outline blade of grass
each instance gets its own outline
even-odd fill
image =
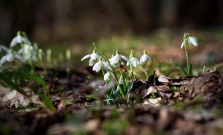
[[[185,70],[179,63],[175,62],[175,63],[181,70],[185,75],[186,76],[188,76],[188,74]]]
[[[43,86],[46,91],[47,94],[45,95],[41,92],[35,88],[33,90],[36,94],[40,96],[40,97],[43,101],[43,102],[50,110],[54,111],[55,109],[52,103],[49,98],[49,90],[47,86],[47,85],[43,79],[36,75],[32,74],[25,73],[16,71],[11,71],[13,72],[4,72],[5,75],[10,76],[14,75],[13,76],[17,75],[17,76],[32,80],[37,82]],[[19,87],[13,83],[10,79],[6,80],[9,82],[8,84],[15,87],[16,88],[17,88],[16,90],[21,93],[23,91],[23,94],[26,94],[28,96],[23,90],[22,91],[20,90],[22,89],[18,89]],[[0,73],[1,77],[0,75],[1,79],[2,77],[3,76],[4,79],[4,77],[3,72],[1,75]]]
[[[0,79],[1,79],[6,83],[7,83],[10,88],[14,89],[23,95],[27,97],[29,97],[24,90],[21,89],[14,83],[6,76],[5,77],[4,73],[0,73]]]
[[[49,90],[47,85],[44,80],[40,77],[36,75],[22,72],[14,71],[10,72],[5,72],[3,73],[7,76],[12,76],[13,74],[13,76],[17,75],[17,76],[32,80],[36,82],[37,82],[43,86],[46,92],[47,96],[49,96]]]
[[[55,109],[52,103],[48,97],[46,96],[40,91],[36,88],[33,88],[33,90],[38,96],[39,94],[39,96],[42,100],[43,102],[49,109],[54,111]]]
[[[132,89],[134,82],[135,77],[133,78],[132,79],[131,83],[128,84],[128,92]]]
[[[189,68],[189,75],[192,75],[192,63],[190,61]]]

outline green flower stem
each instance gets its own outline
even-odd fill
[[[124,93],[123,92],[118,79],[116,74],[115,70],[110,63],[110,62],[106,56],[102,53],[101,53],[103,58],[107,61],[108,61],[108,63],[112,70],[112,72],[114,75],[117,85],[120,89],[120,92],[123,98],[125,97]]]
[[[30,48],[29,50],[31,55],[29,59],[29,61],[31,68],[31,72],[30,70],[31,74],[34,74],[35,69],[32,59],[32,52]]]
[[[66,59],[68,64],[67,67],[68,65],[67,69],[67,73],[70,74],[71,72],[71,51],[72,50],[68,49],[66,51]]]
[[[63,64],[64,62],[64,58],[62,53],[59,53],[59,56],[60,64]]]
[[[127,94],[125,93],[127,93],[126,88],[126,78],[124,72],[123,73],[120,69],[122,79],[123,81],[123,93]]]
[[[133,66],[132,62],[131,58],[132,59],[133,56],[134,58],[133,51],[134,50],[131,50],[129,58],[130,65],[130,69],[132,77],[133,79],[134,77],[133,70]]]
[[[51,49],[47,49],[47,61],[52,68],[53,63],[52,65],[52,50]]]
[[[31,72],[30,70],[31,74],[34,74],[35,69],[34,66],[32,59],[32,55],[30,59],[29,60],[29,61],[31,68]]]
[[[190,72],[189,59],[187,49],[186,42],[184,42],[184,45],[186,54],[187,64],[188,73],[190,76],[189,72]]]
[[[146,74],[147,80],[149,77],[149,70],[146,63],[145,64]]]
[[[53,66],[56,71],[58,70],[58,63],[57,59],[53,59]]]
[[[48,77],[48,75],[47,71],[46,66],[43,60],[42,54],[40,53],[39,55],[41,63],[43,67],[44,71],[46,77]]]

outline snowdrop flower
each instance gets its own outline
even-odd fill
[[[37,56],[37,52],[34,47],[28,44],[24,44],[24,45],[20,50],[19,48],[18,53],[23,55],[26,62],[29,58],[30,59],[31,56],[33,61],[37,61],[38,60],[36,54]]]
[[[111,76],[114,77],[114,74],[112,72],[108,71],[104,76],[104,80],[107,81],[109,81]]]
[[[89,66],[93,66],[95,62],[99,60],[100,57],[97,53],[97,49],[94,43],[93,42],[94,49],[92,54],[89,54],[83,57],[81,60],[82,61],[88,58],[90,58],[89,62]]]
[[[150,61],[152,61],[149,55],[148,56],[146,52],[144,48],[144,53],[141,57],[140,60],[140,64],[142,64],[148,61],[152,62]]]
[[[118,50],[117,49],[116,54],[115,56],[111,58],[110,62],[112,66],[114,66],[121,61],[122,64],[122,59],[124,59],[128,64],[129,60],[126,56],[124,56],[119,54]]]
[[[127,65],[128,67],[131,62],[133,66],[136,67],[140,64],[139,60],[137,58],[133,57],[132,57],[130,61],[130,62],[127,63]]]
[[[18,32],[16,37],[13,38],[10,44],[11,47],[13,47],[17,45],[18,44],[24,43],[28,44],[32,44],[31,43],[26,37],[21,36],[20,32]]]
[[[140,63],[138,59],[134,57],[133,58],[132,56],[131,61],[134,67],[137,67],[139,64]]]
[[[188,39],[187,37],[185,42],[188,42],[188,44],[193,44],[191,45],[197,46],[198,44],[197,38],[193,36],[194,37],[189,36]],[[181,50],[183,48],[184,44],[184,42],[182,42],[181,46]]]
[[[14,60],[14,58],[13,54],[9,53],[10,54],[7,54],[1,58],[0,64],[2,65],[3,64],[7,61],[9,62],[13,60]]]
[[[102,60],[101,56],[99,60],[93,67],[93,71],[99,72],[103,67],[106,67],[106,62],[102,61]]]
[[[138,59],[134,57],[133,52],[131,49],[130,56],[130,60],[131,61],[127,62],[127,67],[130,63],[131,64],[135,67],[137,67],[139,64],[140,63]]]
[[[0,65],[4,64],[6,62],[10,62],[14,60],[16,58],[21,61],[24,62],[25,60],[23,57],[14,51],[13,52],[12,54],[10,51],[6,54],[6,55],[1,58]]]
[[[25,60],[31,59],[29,58],[33,56],[32,55],[33,47],[31,45],[25,44],[23,48],[23,53]]]

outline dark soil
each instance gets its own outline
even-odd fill
[[[6,104],[1,106],[0,111],[0,134],[20,134],[24,135],[33,134],[39,135],[48,134],[54,135],[81,134],[93,134],[97,135],[110,134],[131,134],[129,135],[141,134],[223,134],[223,83],[223,73],[215,72],[208,72],[204,74],[178,79],[173,79],[163,76],[158,78],[153,75],[145,82],[135,80],[131,93],[131,99],[135,103],[127,104],[106,105],[104,101],[103,96],[96,99],[89,97],[96,89],[105,85],[103,81],[99,81],[98,76],[92,75],[93,74],[90,70],[80,69],[75,69],[72,73],[68,74],[64,71],[60,71],[55,75],[52,69],[52,75],[47,79],[47,83],[50,89],[50,98],[57,111],[54,113],[50,113],[46,109],[28,110],[34,108],[30,106],[23,108],[10,107]],[[43,71],[39,70],[38,74],[41,75]],[[155,97],[151,97],[152,93]]]

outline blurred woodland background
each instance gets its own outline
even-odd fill
[[[59,45],[76,46],[74,50],[78,50],[78,45],[92,45],[92,42],[96,42],[103,37],[109,38],[115,35],[132,35],[140,37],[154,33],[162,29],[174,31],[175,35],[179,35],[180,37],[177,44],[181,45],[183,33],[192,30],[199,31],[213,29],[223,32],[222,26],[223,22],[223,0],[136,0],[58,0],[2,0],[0,3],[0,44],[8,45],[18,30],[25,31],[31,40],[43,45],[48,44],[55,47],[59,47]]]
[[[200,0],[149,0],[114,0],[67,0],[2,0],[0,3],[0,40],[2,44],[8,44],[17,31],[20,30],[27,32],[31,39],[41,42],[71,42],[85,40],[94,40],[101,36],[109,36],[115,34],[146,34],[163,27],[172,29],[193,28],[198,29],[223,26],[223,0],[206,0],[208,1]]]

